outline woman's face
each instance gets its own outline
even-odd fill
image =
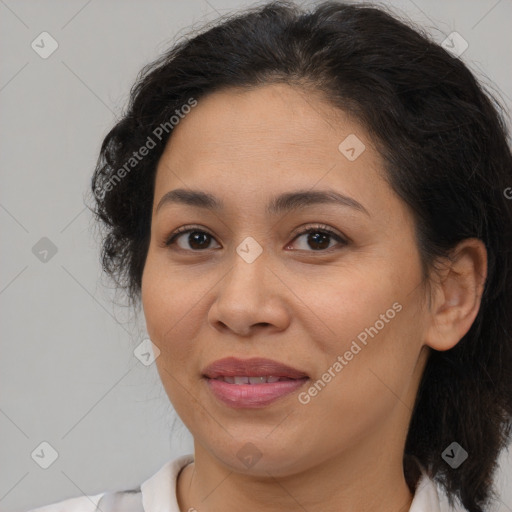
[[[151,239],[142,281],[142,300],[149,336],[161,352],[156,362],[164,387],[175,409],[192,434],[198,449],[232,470],[258,475],[286,475],[356,452],[363,471],[373,457],[392,456],[401,463],[405,435],[427,351],[423,341],[424,321],[422,274],[411,213],[383,179],[383,163],[367,132],[358,124],[317,97],[284,85],[271,85],[249,91],[227,90],[204,97],[175,127],[157,169],[151,227]],[[205,367],[228,356],[240,359],[266,358],[298,370],[308,378],[280,383],[241,384],[204,378]],[[216,209],[196,201],[161,199],[176,188],[212,195],[219,204]],[[306,195],[296,200],[273,202],[278,196],[305,191]],[[350,199],[334,201],[319,200],[329,191]],[[178,235],[168,247],[165,242],[181,226],[193,231]],[[259,365],[269,376],[280,371]],[[307,194],[320,194],[309,200]]]

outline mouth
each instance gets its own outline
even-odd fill
[[[202,375],[206,382],[209,389],[220,402],[233,408],[259,408],[264,407],[302,387],[310,378],[305,372],[272,360],[260,358],[255,358],[244,360],[231,357],[216,361],[204,369]]]

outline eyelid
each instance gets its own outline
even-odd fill
[[[334,236],[338,237],[348,243],[348,238],[333,228],[325,224],[319,223],[307,223],[300,226],[293,231],[291,235],[295,240],[296,236],[308,233],[311,230],[325,231]]]
[[[194,231],[198,231],[203,232],[214,238],[216,237],[207,229],[200,225],[185,225],[180,227],[175,230],[168,236],[164,240],[164,245],[167,246],[171,245],[179,235],[189,232]],[[201,252],[199,251],[192,251],[195,252]]]

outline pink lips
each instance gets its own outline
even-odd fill
[[[306,373],[273,360],[262,358],[254,358],[243,360],[231,357],[216,361],[205,368],[202,373],[212,393],[223,403],[234,408],[259,408],[265,406],[303,386],[309,378]],[[286,379],[275,382],[270,382],[250,384],[234,384],[219,379],[227,376],[231,382],[234,377],[271,377]]]

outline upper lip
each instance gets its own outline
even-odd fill
[[[229,357],[215,361],[206,367],[202,372],[203,376],[210,378],[214,378],[226,376],[232,377],[239,376],[252,376],[257,377],[264,376],[285,377],[295,379],[300,379],[309,376],[304,372],[276,361],[264,358],[239,359],[234,357]]]

